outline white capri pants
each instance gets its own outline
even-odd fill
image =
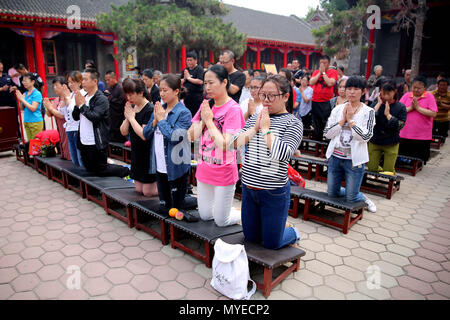
[[[198,206],[200,218],[203,220],[214,220],[217,226],[222,227],[233,225],[241,221],[241,216],[240,212],[231,212],[232,205],[235,191],[235,184],[227,186],[215,186],[197,181]]]

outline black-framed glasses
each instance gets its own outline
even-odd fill
[[[274,101],[276,97],[284,95],[282,93],[280,94],[271,94],[259,93],[258,96],[261,101],[265,101],[267,98],[269,102],[273,102]]]

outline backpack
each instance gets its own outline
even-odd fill
[[[238,244],[229,244],[218,238],[214,246],[215,254],[213,260],[211,286],[222,294],[234,300],[249,300],[256,290],[256,285],[254,281],[250,279],[250,276],[247,257],[244,245]],[[249,280],[253,283],[253,288],[248,292],[247,288]]]

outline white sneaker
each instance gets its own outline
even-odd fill
[[[365,203],[368,205],[367,210],[370,212],[375,213],[377,209],[375,204],[368,198],[366,197]]]

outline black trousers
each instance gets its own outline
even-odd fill
[[[420,140],[406,139],[400,138],[399,154],[399,158],[402,155],[419,158],[423,160],[424,164],[429,160],[430,154],[430,146],[431,140]]]
[[[302,117],[301,118],[303,125],[303,129],[310,129],[310,128],[312,124],[312,112],[310,111],[309,113]]]
[[[91,172],[101,177],[111,176],[124,177],[128,176],[130,172],[129,168],[118,165],[108,164],[107,161],[107,149],[98,150],[95,145],[81,145],[80,152],[83,163],[85,167],[86,171]]]
[[[312,122],[314,129],[313,136],[314,140],[323,141],[323,133],[328,119],[331,113],[331,106],[329,101],[325,102],[316,102],[312,101],[312,112],[311,110],[312,117]]]
[[[161,202],[164,202],[164,207],[168,209],[172,208],[176,208],[180,209],[184,207],[184,199],[186,194],[187,188],[187,183],[189,172],[177,179],[172,181],[167,180],[169,175],[157,172],[157,182],[159,198]]]
[[[200,94],[194,93],[195,94],[190,94],[188,93],[184,99],[184,103],[187,108],[191,111],[192,116],[194,116],[196,114],[200,107],[203,101],[203,96],[200,92]]]

